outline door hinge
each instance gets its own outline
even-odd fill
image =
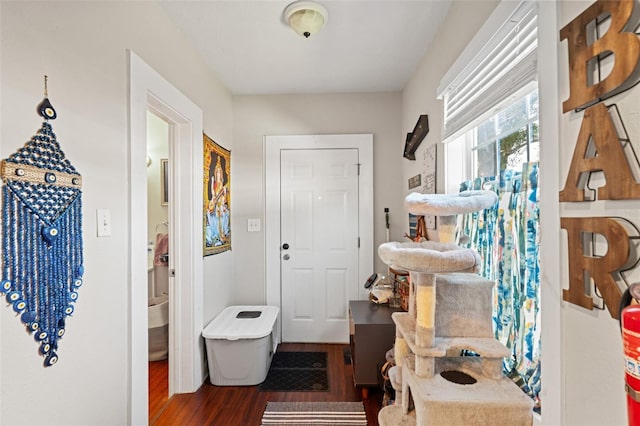
[[[360,247],[360,237],[358,237],[358,242],[357,240],[358,245],[357,245],[359,249]]]
[[[360,176],[360,171],[361,163],[357,163],[357,175]]]

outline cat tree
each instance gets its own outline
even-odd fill
[[[455,195],[412,193],[404,200],[409,212],[416,215],[433,215],[438,217],[439,242],[430,241],[403,243],[393,242],[382,244],[378,251],[380,258],[391,268],[410,271],[409,312],[396,312],[391,316],[397,327],[394,354],[397,365],[388,372],[397,397],[395,405],[384,407],[379,414],[380,426],[419,425],[531,425],[533,401],[502,373],[502,359],[510,355],[510,351],[494,338],[492,327],[492,289],[495,283],[477,275],[481,259],[475,250],[461,247],[454,243],[457,215],[482,210],[497,203],[497,195],[490,191],[466,191]]]

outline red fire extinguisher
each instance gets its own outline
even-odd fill
[[[629,426],[640,426],[640,304],[634,303],[636,300],[640,300],[635,293],[640,293],[640,283],[636,283],[631,285],[625,292],[622,299],[620,318],[624,351],[625,373],[625,388],[627,396],[627,402],[628,422]]]

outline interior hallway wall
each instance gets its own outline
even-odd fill
[[[52,124],[62,148],[83,177],[83,210],[85,278],[73,316],[67,322],[67,331],[60,343],[58,364],[45,369],[36,344],[10,308],[4,305],[0,307],[0,425],[122,425],[127,423],[129,406],[128,371],[129,292],[128,261],[129,240],[128,219],[128,79],[127,48],[135,52],[203,110],[205,132],[215,140],[232,150],[232,102],[230,93],[212,74],[180,32],[172,24],[158,5],[152,2],[131,2],[1,1],[0,9],[0,157],[5,158],[30,139],[42,123],[34,109],[43,97],[43,75],[49,75],[49,97],[59,115]],[[205,258],[204,285],[204,323],[231,302],[232,258],[230,253]],[[112,236],[96,238],[96,212],[97,208],[110,209],[112,222]]]
[[[424,174],[423,161],[424,151],[433,145],[437,145],[437,161],[436,188],[438,193],[444,192],[445,187],[444,176],[444,149],[440,143],[443,132],[443,101],[436,99],[436,92],[442,78],[500,1],[494,0],[471,1],[462,0],[453,2],[450,8],[445,21],[440,27],[425,56],[420,63],[403,91],[402,104],[402,131],[406,133],[412,131],[420,115],[426,113],[429,117],[429,132],[415,153],[416,161],[403,161],[403,179],[405,180],[420,173]],[[435,232],[428,230],[430,239],[436,237]],[[404,196],[410,192],[405,185]]]
[[[626,396],[624,390],[624,367],[621,336],[618,321],[613,319],[606,309],[590,311],[570,303],[562,302],[563,370],[565,393],[565,420],[567,425],[627,425],[626,406]],[[561,103],[569,98],[569,69],[567,40],[561,42],[558,34],[559,56],[558,79],[561,87],[556,99],[560,109],[560,142],[557,148],[560,168],[559,175],[559,187],[547,190],[557,199],[559,191],[564,187],[583,117],[585,112],[572,112],[562,113]],[[622,200],[573,203],[560,203],[560,217],[621,217],[630,220],[636,227],[640,226],[640,213],[638,209],[638,200]],[[635,152],[640,151],[640,86],[636,85],[633,89],[604,101],[605,105],[617,104],[620,113]],[[558,2],[559,28],[563,27],[592,5],[592,1]],[[568,252],[566,231],[561,230],[560,285],[568,289]],[[634,272],[626,274],[629,283],[640,281],[640,274],[636,267]],[[640,8],[640,3],[636,1],[635,8]],[[547,230],[542,229],[543,235]]]
[[[367,94],[281,95],[234,96],[234,132],[235,148],[233,153],[234,183],[232,206],[234,225],[234,249],[236,253],[234,275],[236,303],[263,303],[266,299],[265,289],[264,192],[264,177],[263,136],[269,135],[373,133],[374,151],[374,254],[376,272],[384,273],[386,268],[377,257],[377,246],[385,240],[384,207],[390,207],[392,239],[400,240],[405,231],[405,213],[402,207],[403,195],[396,190],[403,185],[401,175],[404,140],[400,131],[401,93],[375,93]],[[247,232],[247,218],[260,218],[262,226],[261,232]]]

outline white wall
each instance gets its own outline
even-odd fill
[[[430,131],[416,152],[416,161],[403,160],[403,178],[405,182],[410,177],[420,173],[424,173],[423,160],[424,150],[437,143],[437,169],[436,184],[437,192],[441,193],[445,191],[444,168],[444,148],[440,143],[443,132],[443,102],[436,99],[436,92],[443,76],[466,46],[499,2],[494,0],[484,1],[454,1],[450,8],[446,20],[441,26],[436,36],[428,48],[427,52],[403,92],[402,103],[402,129],[403,135],[413,130],[420,114],[428,114]],[[438,238],[431,230],[428,238]],[[409,191],[407,186],[403,186],[405,196]]]
[[[540,138],[540,163],[544,168],[539,181],[541,190],[540,205],[541,212],[540,221],[541,232],[540,249],[541,280],[540,301],[542,358],[540,398],[543,406],[542,425],[563,425],[564,399],[563,353],[561,321],[562,290],[559,277],[560,263],[560,233],[559,204],[556,190],[546,191],[542,188],[557,188],[559,179],[557,147],[559,143],[559,123],[560,109],[557,101],[558,87],[558,53],[557,34],[559,30],[557,6],[554,2],[538,2],[538,53],[538,75]]]
[[[377,272],[385,272],[386,268],[377,257],[377,246],[385,240],[384,207],[390,207],[391,229],[391,239],[400,241],[405,231],[406,213],[402,206],[403,194],[397,189],[402,187],[402,152],[404,140],[400,132],[400,93],[378,93],[372,94],[284,95],[262,96],[234,96],[234,130],[235,149],[232,154],[233,162],[232,194],[234,268],[235,300],[239,303],[263,303],[266,298],[264,277],[265,271],[264,259],[265,253],[264,231],[247,233],[247,218],[260,218],[264,227],[264,178],[263,135],[308,134],[374,133],[374,227],[375,267]]]
[[[49,75],[49,97],[58,112],[58,118],[52,124],[65,153],[83,176],[85,281],[73,316],[68,322],[67,332],[60,342],[59,362],[51,368],[43,368],[36,344],[7,305],[0,308],[0,378],[0,424],[13,425],[29,424],[68,425],[126,424],[128,412],[128,305],[129,285],[127,281],[128,253],[128,127],[128,70],[126,49],[133,50],[203,110],[205,130],[213,139],[231,149],[232,102],[230,94],[209,71],[183,36],[171,23],[158,6],[150,2],[20,2],[2,1],[0,5],[1,28],[0,33],[0,157],[5,158],[28,140],[41,124],[34,107],[42,100],[42,75]],[[232,256],[226,254],[205,259],[204,317],[205,323],[230,302]],[[97,207],[111,210],[112,237],[97,238],[95,216]]]
[[[562,321],[564,357],[563,367],[565,380],[565,424],[570,425],[627,425],[621,336],[618,321],[611,318],[609,312],[597,310],[591,311],[562,301]],[[626,218],[638,226],[640,222],[640,214],[637,200],[560,203],[560,217],[599,217],[614,216]],[[584,113],[568,112],[560,115],[560,143],[557,149],[560,168],[560,186],[553,189],[556,194],[564,186]],[[605,101],[606,105],[617,104],[636,153],[640,146],[640,86]],[[569,97],[569,73],[567,40],[559,42],[559,63],[558,76],[560,88],[557,98],[558,106]],[[591,5],[592,1],[559,2],[559,26],[562,28]],[[568,257],[566,232],[562,230],[561,257],[561,286],[568,289]],[[638,282],[636,272],[632,277],[631,282]],[[636,9],[640,6],[636,1]]]

